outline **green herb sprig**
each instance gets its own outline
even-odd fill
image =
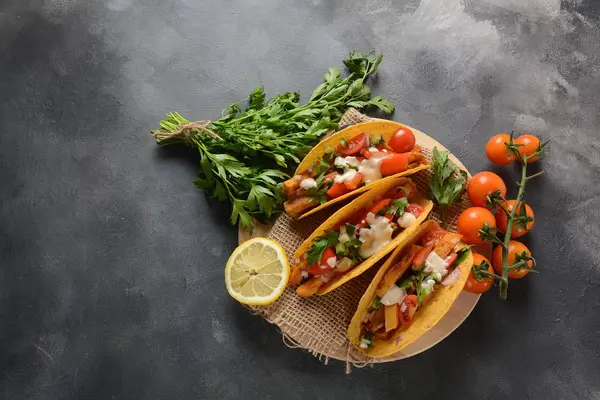
[[[439,151],[435,146],[433,150],[432,173],[432,178],[430,184],[431,195],[435,205],[439,207],[443,224],[445,224],[447,211],[452,204],[459,201],[466,187],[468,175],[465,170],[459,170],[458,174],[454,173],[458,168],[449,158],[449,151]]]
[[[338,68],[331,68],[324,76],[324,81],[314,90],[306,105],[299,104],[299,92],[288,92],[267,100],[263,87],[258,87],[245,99],[226,108],[218,120],[191,122],[176,112],[167,114],[167,118],[159,123],[160,128],[151,132],[160,146],[180,144],[196,148],[200,154],[200,164],[199,177],[194,182],[199,189],[204,191],[210,196],[232,203],[231,224],[239,222],[244,228],[252,230],[253,217],[264,222],[280,211],[284,200],[281,191],[281,183],[290,176],[285,172],[290,172],[329,129],[336,129],[343,113],[351,107],[362,109],[378,108],[387,114],[393,112],[394,106],[379,96],[371,98],[371,89],[365,82],[369,76],[375,74],[382,60],[382,54],[351,52],[344,63],[349,71],[348,76],[342,77]],[[241,104],[247,100],[247,106],[243,110]]]

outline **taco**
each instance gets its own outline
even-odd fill
[[[293,286],[304,280],[303,284],[295,290],[300,296],[309,297],[315,294],[326,294],[362,273],[408,238],[426,218],[433,206],[432,202],[419,196],[414,182],[407,178],[399,177],[376,184],[368,191],[335,213],[316,229],[313,233],[297,250],[292,261],[292,270],[288,286]]]
[[[462,236],[440,228],[436,222],[430,220],[420,226],[409,240],[404,241],[383,264],[361,299],[348,330],[349,339],[356,348],[371,357],[383,357],[396,353],[418,338],[436,324],[448,311],[462,290],[473,263],[473,257],[469,247],[461,241]]]
[[[399,123],[382,120],[358,124],[339,131],[321,142],[310,151],[299,165],[293,177],[283,183],[282,192],[287,199],[284,203],[285,211],[295,218],[303,218],[324,208],[365,191],[374,183],[395,177],[410,175],[422,169],[428,168],[427,161],[420,148],[415,145],[414,135],[411,130]]]

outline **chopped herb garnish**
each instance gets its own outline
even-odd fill
[[[340,144],[344,147],[348,147],[348,143],[343,137],[340,141]]]
[[[457,252],[457,257],[453,264],[449,267],[449,269],[453,269],[459,265],[464,261],[465,261],[471,251],[469,247],[464,247],[466,248],[463,248]]]
[[[381,298],[378,296],[376,296],[368,310],[370,311],[377,310],[381,305]]]
[[[320,260],[323,253],[326,249],[336,244],[338,241],[339,233],[332,230],[326,230],[325,235],[317,237],[310,248],[307,252],[307,265],[311,266]]]
[[[354,235],[356,228],[354,225],[350,224],[346,224],[346,233],[350,236]]]
[[[371,137],[370,142],[371,146],[376,146],[380,144],[383,140],[381,136],[376,136],[372,138]]]
[[[402,198],[392,200],[390,205],[386,213],[392,214],[394,215],[401,216],[403,215],[406,208],[409,204],[407,199],[406,197],[402,197]]]

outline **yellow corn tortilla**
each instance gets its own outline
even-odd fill
[[[362,297],[348,329],[348,337],[352,344],[361,352],[371,357],[385,357],[400,351],[408,345],[416,340],[435,325],[450,309],[456,299],[463,289],[473,264],[472,251],[463,262],[455,268],[461,271],[460,277],[454,285],[437,287],[431,296],[418,311],[412,324],[405,330],[399,329],[387,340],[381,339],[374,336],[372,346],[366,349],[360,348],[361,334],[361,325],[375,296],[377,287],[387,272],[400,258],[404,250],[409,248],[411,244],[416,244],[423,234],[437,225],[435,221],[430,220],[424,223],[414,232],[409,240],[405,240],[390,256],[382,266]],[[465,243],[459,242],[461,247],[467,247]]]
[[[308,250],[316,238],[323,235],[326,230],[332,229],[361,209],[366,208],[373,204],[384,196],[393,187],[405,185],[410,179],[402,177],[396,177],[396,178],[381,180],[370,185],[370,190],[357,198],[336,212],[314,231],[310,237],[305,240],[296,252],[292,260],[300,260],[298,264],[292,263],[292,269],[305,268],[306,261],[303,256]],[[320,288],[317,294],[321,295],[326,294],[339,287],[348,281],[360,275],[395,248],[412,236],[419,226],[427,217],[433,206],[432,202],[419,196],[414,196],[410,201],[420,205],[424,208],[424,212],[416,219],[415,223],[401,232],[395,237],[385,246],[376,253],[360,264],[349,270],[346,274],[334,277]]]
[[[312,167],[314,162],[323,157],[329,147],[337,148],[343,138],[348,140],[361,133],[368,133],[370,137],[378,135],[387,143],[392,136],[401,128],[407,128],[414,132],[414,129],[394,121],[377,120],[354,125],[337,132],[319,143],[308,153],[299,165],[294,174],[298,175]],[[416,167],[397,174],[385,177],[371,184],[362,186],[355,190],[338,197],[305,212],[297,219],[301,219],[317,212],[331,205],[357,195],[371,189],[375,183],[378,183],[399,177],[411,175],[421,170],[431,168],[426,164],[422,164]]]

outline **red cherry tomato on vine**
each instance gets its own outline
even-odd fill
[[[518,148],[520,154],[523,155],[530,156],[534,154],[537,150],[540,144],[540,139],[530,134],[524,134],[515,139],[513,143],[520,145]],[[528,160],[527,163],[532,163],[538,160],[540,156],[536,156]]]
[[[498,134],[489,139],[486,145],[485,150],[487,156],[489,160],[493,163],[497,165],[507,165],[511,163],[515,160],[515,155],[509,151],[505,143],[509,143],[510,139],[510,135],[506,134]]]
[[[521,226],[517,226],[516,222],[513,222],[513,226],[511,232],[511,238],[518,238],[524,235],[531,230],[532,230],[535,222],[535,218],[534,213],[531,207],[522,201],[516,213],[517,216],[522,211],[523,205],[525,205],[526,215],[534,219],[533,221],[527,223],[525,227]],[[498,207],[496,215],[496,219],[497,227],[502,233],[505,233],[507,228],[507,222],[508,220],[505,212]],[[515,200],[509,200],[506,202],[501,202],[504,206],[509,212],[512,211],[515,206],[516,202]]]
[[[517,254],[521,254],[525,252],[527,255],[532,256],[530,251],[523,243],[512,240],[509,241],[508,256],[508,265],[515,263]],[[495,270],[498,275],[502,275],[502,263],[503,259],[501,246],[497,246],[494,250],[492,256],[492,263]],[[523,267],[509,272],[508,277],[512,279],[520,279],[529,273],[529,269]],[[529,268],[533,268],[533,261],[529,260],[527,264]]]
[[[474,276],[472,269],[464,286],[464,290],[474,293],[483,293],[487,291],[492,287],[493,283],[493,279],[488,277],[482,277],[481,281],[477,281]],[[487,273],[493,273],[494,271],[491,264],[488,259],[477,253],[473,253],[473,266],[475,267],[481,265],[482,262],[486,262],[488,264]]]
[[[478,245],[484,243],[478,230],[483,228],[486,223],[487,223],[491,229],[496,227],[496,222],[493,214],[487,209],[480,207],[470,207],[461,213],[457,222],[457,230],[459,234],[463,235],[463,239],[466,243]]]
[[[474,206],[490,208],[486,204],[486,197],[499,189],[502,197],[505,197],[506,193],[506,186],[502,179],[496,174],[492,172],[484,171],[476,174],[472,177],[467,186],[467,193]]]

